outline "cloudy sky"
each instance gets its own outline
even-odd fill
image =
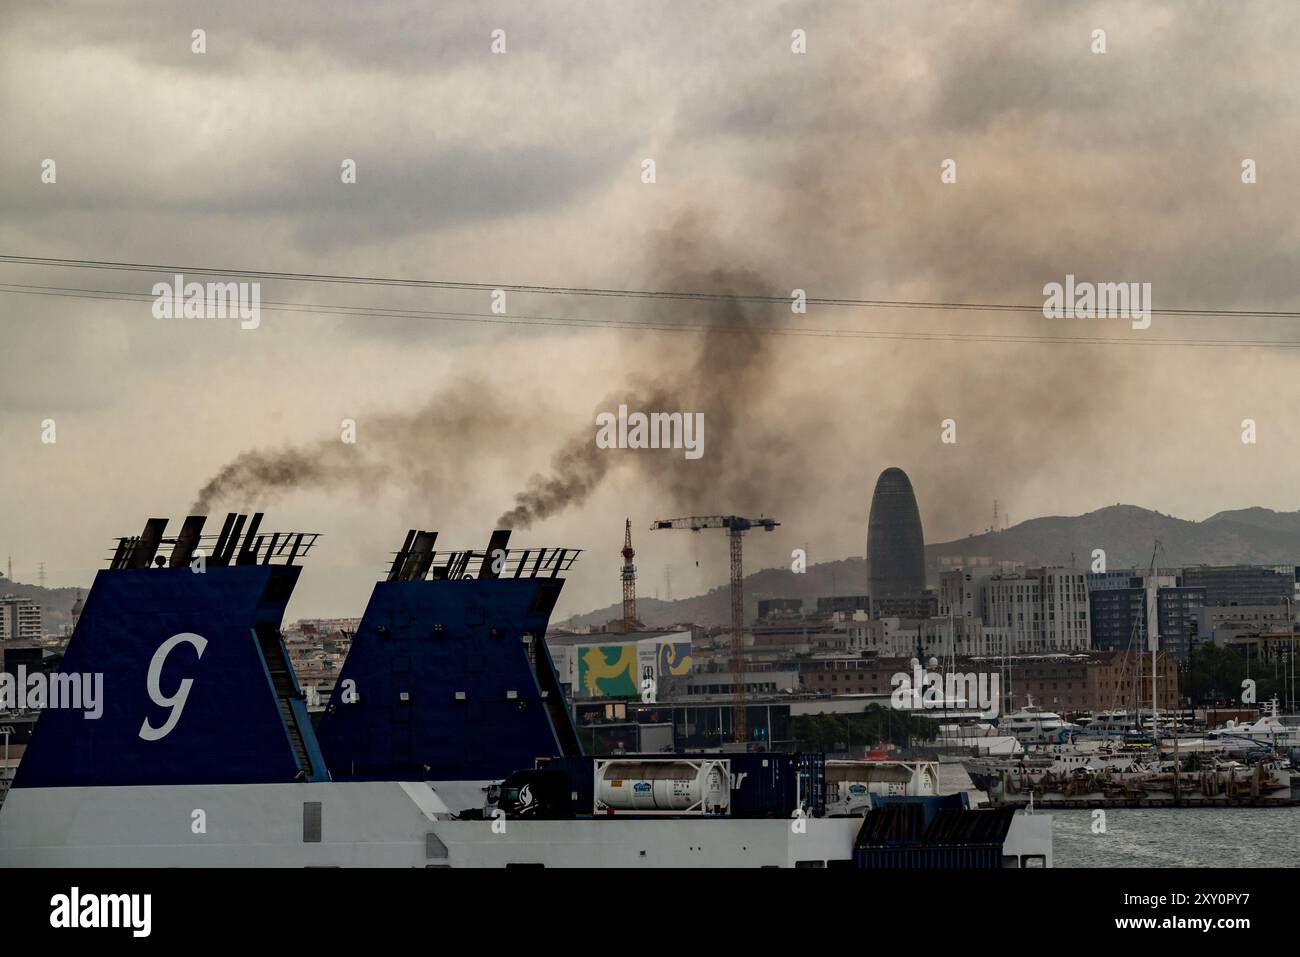
[[[746,550],[749,567],[780,564],[805,545],[813,561],[863,553],[871,486],[888,465],[911,474],[929,542],[984,529],[996,497],[1014,521],[1129,502],[1196,520],[1241,505],[1295,510],[1297,319],[1158,315],[1144,332],[1121,320],[1050,320],[1037,313],[813,305],[801,316],[779,303],[508,293],[508,322],[491,321],[490,287],[525,285],[827,298],[1042,305],[1044,284],[1065,279],[1149,282],[1158,309],[1300,310],[1295,258],[1300,238],[1300,7],[1288,0],[1139,2],[546,3],[11,4],[0,32],[0,254],[486,284],[487,290],[262,281],[261,300],[330,308],[265,309],[256,331],[226,320],[156,320],[146,299],[156,274],[0,264],[0,551],[29,582],[44,560],[50,585],[88,584],[115,536],[137,532],[148,515],[182,517],[214,475],[235,476],[216,491],[211,510],[266,508],[268,528],[325,532],[289,614],[356,615],[407,527],[439,528],[443,545],[479,546],[521,492],[552,503],[514,542],[585,547],[560,614],[616,602],[623,517],[633,518],[643,594],[688,594],[725,580],[724,539],[646,530],[653,519],[693,513],[765,512],[784,524]],[[623,401],[647,411],[704,411],[706,453],[593,452],[594,414]],[[142,300],[20,294],[13,285],[113,291]],[[345,308],[455,313],[455,318],[339,316]],[[343,418],[357,420],[356,446],[338,441]],[[941,443],[942,420],[957,421],[957,443]],[[1240,441],[1244,418],[1257,421],[1257,442]],[[43,420],[56,420],[57,443],[41,443]],[[944,160],[956,160],[956,183],[940,181]],[[194,29],[206,31],[206,54],[192,52]],[[791,51],[794,30],[806,32],[806,54]],[[1259,181],[1241,182],[1249,158]]]

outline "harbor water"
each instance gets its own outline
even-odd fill
[[[1119,867],[1300,867],[1300,807],[1274,808],[1250,808],[1106,809],[1103,819],[1094,817],[1096,811],[1052,809],[1054,865],[1060,868]],[[969,778],[960,765],[940,764],[939,789],[943,793],[966,790],[973,806],[986,803],[985,796],[971,787]]]
[[[1104,819],[1095,819],[1092,810],[1052,810],[1055,863],[1057,867],[1290,867],[1300,865],[1300,807],[1279,808],[1107,809]],[[1104,832],[1097,826],[1104,821]]]

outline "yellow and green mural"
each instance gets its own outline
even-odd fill
[[[637,678],[637,647],[634,642],[621,645],[605,646],[589,646],[582,648],[578,656],[579,686],[588,694],[595,696],[633,696],[639,694],[639,684]]]
[[[569,678],[577,694],[594,697],[639,697],[642,692],[644,679],[652,678],[656,680],[689,674],[692,666],[691,641],[668,641],[661,639],[644,639],[639,641],[616,644],[575,646],[569,659]]]
[[[692,665],[691,646],[690,641],[673,643],[662,643],[658,648],[657,672],[659,676],[682,676],[689,673]]]

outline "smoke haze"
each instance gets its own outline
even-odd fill
[[[791,290],[821,297],[1040,304],[1048,281],[1150,281],[1155,308],[1294,309],[1300,178],[1289,175],[1300,134],[1300,7],[1288,2],[977,2],[721,4],[590,2],[400,5],[222,3],[175,2],[142,17],[50,5],[19,8],[0,32],[0,106],[16,149],[0,153],[0,249],[24,254],[474,282],[774,295],[775,303],[510,294],[509,314],[644,323],[644,331],[265,312],[260,329],[154,320],[146,303],[3,295],[9,312],[0,349],[0,434],[5,442],[0,537],[21,571],[46,561],[52,584],[85,585],[104,542],[138,529],[140,516],[276,505],[268,520],[323,531],[323,545],[299,591],[305,611],[356,612],[381,558],[412,525],[479,545],[493,519],[600,556],[572,578],[559,613],[609,604],[625,515],[639,531],[656,518],[724,512],[776,515],[783,527],[746,544],[747,566],[786,564],[796,544],[816,560],[862,554],[871,487],[886,466],[908,471],[929,542],[984,529],[996,498],[1012,522],[1130,502],[1193,519],[1247,504],[1291,509],[1300,426],[1280,390],[1296,376],[1296,349],[1155,345],[1177,339],[1296,342],[1293,320],[1154,317],[1151,329],[1038,315],[810,306],[807,316],[790,313]],[[629,409],[705,413],[706,454],[596,449],[594,414]],[[636,533],[643,594],[668,585],[680,596],[725,580],[724,541]],[[486,313],[483,292],[266,283],[262,300]],[[146,291],[157,277],[4,266],[6,282]],[[967,336],[1086,336],[1099,342],[962,341]],[[209,30],[209,54],[192,56],[183,40],[199,22]],[[767,326],[851,331],[838,338],[773,334]],[[493,57],[486,38],[497,25],[510,34],[510,53]],[[33,175],[43,156],[58,157],[57,186]],[[39,444],[37,424],[57,420],[58,445]],[[357,419],[357,443],[340,442],[341,419]],[[357,161],[357,183],[339,183],[342,159]],[[793,29],[807,31],[807,54],[790,52]],[[1090,52],[1096,27],[1109,35],[1106,55]],[[1245,418],[1258,422],[1258,443],[1240,441]],[[657,183],[640,182],[644,159],[656,160]],[[1240,180],[1246,158],[1259,165],[1257,184]],[[685,322],[701,331],[651,331],[656,324]],[[956,422],[956,444],[939,440],[946,419]],[[956,183],[941,182],[944,160],[956,162]]]

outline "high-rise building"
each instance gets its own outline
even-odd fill
[[[1133,572],[1126,587],[1117,587],[1118,578],[1104,580],[1101,587],[1096,587],[1093,576],[1089,575],[1089,598],[1091,621],[1092,646],[1094,650],[1127,652],[1131,648],[1145,649],[1149,646],[1146,631],[1146,593],[1143,576]],[[1199,633],[1197,614],[1205,603],[1203,588],[1175,586],[1162,576],[1157,589],[1157,608],[1160,648],[1181,661],[1186,658]]]
[[[868,594],[873,601],[922,595],[925,589],[925,560],[922,527],[914,492],[908,476],[900,468],[888,468],[878,477],[871,503],[867,544]]]
[[[938,595],[938,615],[942,617],[973,619],[983,619],[987,617],[983,602],[985,583],[999,570],[994,566],[958,567],[941,571]]]
[[[1282,604],[1295,598],[1295,575],[1271,567],[1236,565],[1232,566],[1187,566],[1182,569],[1181,585],[1203,588],[1205,606],[1253,605]]]
[[[1088,591],[1085,572],[1058,567],[1029,568],[1024,572],[991,576],[983,585],[983,606],[986,612],[985,624],[1008,630],[1010,653],[1017,654],[1074,651],[1087,651],[1090,646],[1090,620]]]
[[[39,639],[42,634],[42,612],[41,605],[33,600],[14,596],[2,596],[0,600],[0,640],[21,640]]]

